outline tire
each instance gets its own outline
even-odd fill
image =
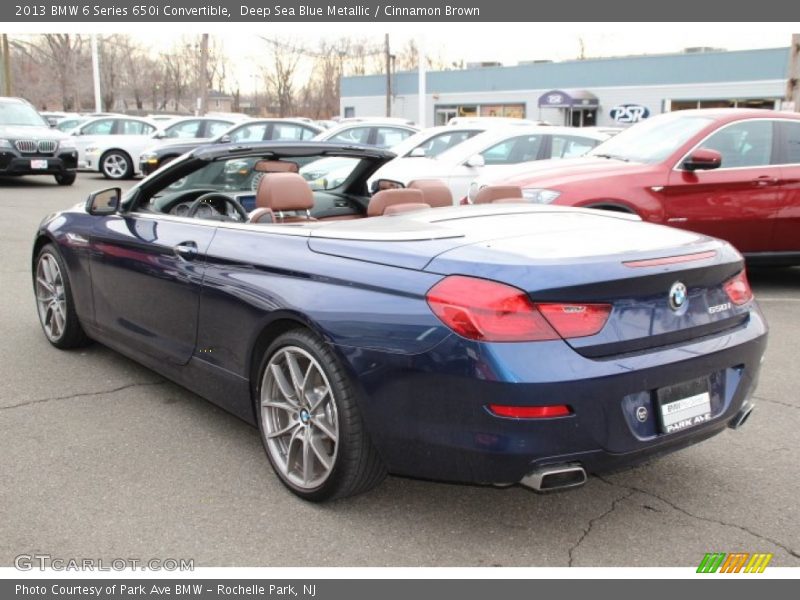
[[[55,175],[55,179],[58,185],[64,186],[68,186],[72,185],[75,181],[77,176],[75,172],[63,172]]]
[[[268,348],[260,364],[256,400],[259,431],[269,461],[282,483],[297,496],[309,501],[318,502],[355,495],[371,489],[386,477],[386,469],[369,437],[359,410],[353,385],[337,357],[317,336],[304,329],[295,329],[280,335]]]
[[[77,348],[88,344],[90,340],[81,326],[76,312],[67,270],[62,258],[53,244],[47,244],[39,251],[33,271],[33,281],[39,320],[46,338],[54,346],[61,349]]]
[[[114,180],[129,179],[133,176],[134,169],[132,160],[128,154],[119,150],[110,150],[103,154],[99,162],[99,167],[100,171],[106,178]]]

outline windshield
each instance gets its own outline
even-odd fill
[[[676,113],[671,113],[666,115],[648,120],[631,127],[597,146],[587,154],[593,156],[615,158],[627,161],[646,163],[655,163],[663,161],[691,138],[714,121],[710,117],[686,116]]]
[[[12,102],[0,102],[0,125],[11,126],[49,126],[42,117],[30,106],[24,103]]]

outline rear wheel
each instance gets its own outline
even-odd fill
[[[54,175],[55,179],[58,185],[68,186],[73,184],[76,179],[76,173],[72,172],[65,172]]]
[[[100,170],[105,177],[111,179],[127,179],[132,177],[133,173],[133,163],[129,156],[125,152],[114,150],[104,153],[100,160]]]
[[[312,501],[321,501],[358,494],[376,486],[385,476],[386,470],[367,433],[358,408],[352,384],[335,355],[318,337],[305,330],[294,330],[281,335],[267,349],[261,365],[257,400],[260,432],[267,455],[274,470],[284,485],[301,498]]]
[[[87,344],[89,340],[82,328],[76,313],[66,268],[62,258],[53,244],[47,244],[39,252],[33,274],[38,316],[45,336],[52,345],[61,349],[75,348]]]

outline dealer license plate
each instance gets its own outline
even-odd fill
[[[708,378],[703,378],[660,389],[657,392],[657,396],[662,432],[667,433],[673,433],[705,423],[711,419],[711,407]]]
[[[48,161],[46,160],[38,159],[34,159],[32,160],[31,161],[31,168],[34,169],[47,169],[48,167]]]

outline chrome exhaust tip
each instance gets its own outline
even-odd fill
[[[555,465],[550,465],[539,468],[522,478],[519,483],[539,493],[563,490],[582,486],[587,480],[587,475],[584,469],[580,464],[574,463],[569,464]]]
[[[747,403],[740,410],[728,424],[731,429],[737,429],[743,426],[746,421],[748,420],[754,409],[754,405]]]

